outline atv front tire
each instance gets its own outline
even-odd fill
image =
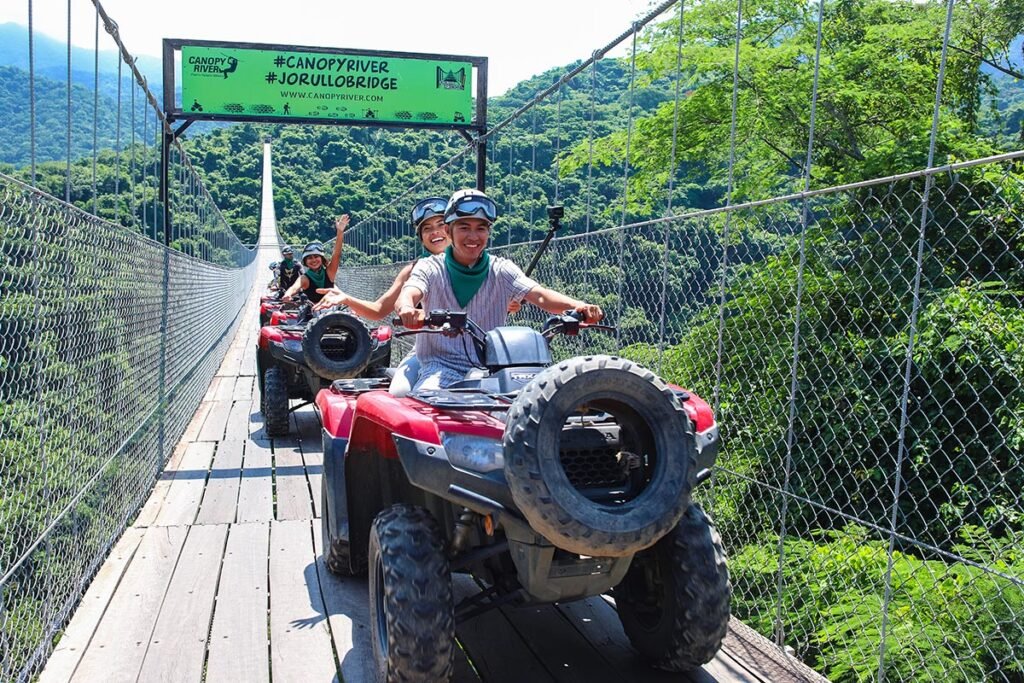
[[[584,556],[625,557],[653,545],[676,525],[690,503],[690,493],[695,475],[695,442],[691,424],[673,392],[651,372],[627,360],[612,356],[575,357],[545,369],[522,389],[510,408],[503,440],[506,477],[514,500],[531,526],[558,547]],[[559,445],[566,420],[584,404],[592,412],[606,412],[616,417],[622,439],[619,455],[636,456],[640,464],[640,492],[611,502],[599,499],[568,479]]]
[[[378,673],[377,680],[389,683],[429,683],[450,681],[453,671],[454,639],[454,606],[451,578],[441,530],[432,515],[423,508],[398,504],[379,512],[372,526],[369,544],[370,625],[373,654]]]
[[[623,628],[635,648],[656,667],[676,672],[693,670],[712,660],[720,648],[729,626],[731,589],[725,555],[720,537],[712,523],[698,505],[691,505],[675,529],[654,546],[634,557],[626,576],[613,592]]]
[[[278,367],[270,367],[264,373],[263,391],[261,398],[261,405],[263,413],[265,430],[268,436],[282,436],[289,433],[289,405],[287,381],[283,370]]]
[[[304,357],[308,367],[320,377],[329,380],[348,379],[357,377],[366,367],[370,359],[372,344],[368,331],[363,323],[353,316],[339,311],[334,311],[323,315],[307,325],[303,333],[302,345]]]

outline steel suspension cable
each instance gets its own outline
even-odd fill
[[[809,198],[803,197],[801,211],[801,232],[799,242],[799,260],[797,272],[789,401],[783,487],[784,492],[789,493],[793,466],[793,450],[795,442],[796,402],[798,387],[798,373],[802,308],[806,262],[806,241],[809,219]],[[816,125],[816,110],[819,92],[820,63],[824,9],[824,0],[819,0],[816,32],[814,66],[808,130],[808,141],[803,176],[803,192],[807,192],[810,188]],[[780,515],[780,530],[777,548],[778,558],[775,633],[775,644],[781,648],[784,644],[784,634],[782,609],[784,582],[784,564],[785,552],[784,541],[787,533],[789,496],[783,497]]]
[[[97,176],[98,136],[98,110],[99,100],[98,96],[99,86],[99,73],[98,66],[99,60],[98,56],[99,50],[99,14],[97,9],[95,13],[94,34],[94,84],[93,117],[92,162],[92,184],[93,206],[93,215],[98,215]]]
[[[71,0],[67,0],[67,56],[66,129],[66,165],[65,188],[65,202],[70,203],[71,199],[71,133],[72,82],[71,44],[72,34]]]
[[[906,433],[908,424],[908,404],[912,371],[914,365],[913,354],[921,302],[921,287],[928,211],[929,195],[934,183],[934,175],[926,176],[921,205],[916,261],[916,270],[913,285],[913,299],[909,325],[902,394],[900,400],[900,422],[897,440],[898,450],[894,469],[893,500],[890,518],[890,532],[881,625],[880,634],[878,680],[883,682],[885,674],[885,655],[890,603],[893,591],[892,579],[899,507],[903,484],[902,467],[907,455]],[[934,162],[935,151],[937,143],[942,94],[944,85],[953,14],[954,0],[948,0],[943,40],[933,108],[927,166],[931,167]]]
[[[742,31],[742,0],[737,0],[735,47],[731,109],[730,142],[726,204],[726,211],[722,239],[721,275],[720,279],[718,332],[716,362],[715,367],[714,408],[717,416],[720,406],[722,363],[724,336],[726,275],[728,268],[729,231],[732,213],[727,209],[731,208],[734,183],[736,144],[737,114],[740,50]]]
[[[636,52],[638,25],[634,23],[633,28],[630,67],[630,78],[627,120],[626,143],[623,164],[623,203],[620,227],[626,225],[628,210],[629,181],[631,142],[634,116],[636,61]],[[619,276],[617,286],[617,322],[615,329],[617,347],[621,347],[621,323],[624,309],[623,292],[623,285],[625,278],[624,247],[625,241],[625,231],[621,230],[618,234],[618,266]]]
[[[685,1],[679,3],[679,16],[676,57],[676,77],[674,87],[673,128],[668,179],[666,214],[670,217],[673,213],[673,198],[675,182],[678,126],[681,83],[682,76],[681,72]],[[667,289],[670,234],[670,224],[666,222],[664,226],[662,262],[662,282],[660,298],[659,348],[658,361],[658,373],[663,375],[663,367],[667,309]]]
[[[27,4],[28,18],[28,43],[29,89],[30,131],[30,175],[32,187],[36,187],[36,121],[34,75],[34,40],[33,17],[33,0],[28,0]]]

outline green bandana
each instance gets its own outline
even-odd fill
[[[445,250],[445,263],[450,282],[457,301],[464,308],[468,305],[485,281],[489,272],[489,255],[485,250],[476,265],[469,267],[461,265],[454,259],[452,245]]]
[[[280,265],[281,269],[285,271],[291,271],[295,265],[293,260],[289,259],[281,262]]]
[[[326,267],[323,267],[317,271],[314,271],[308,268],[306,269],[305,274],[314,286],[314,288],[319,289],[326,288],[326,280],[327,278]]]

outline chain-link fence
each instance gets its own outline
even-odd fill
[[[161,194],[162,142],[170,132],[156,99],[120,39],[116,25],[95,2],[86,28],[95,36],[90,69],[92,92],[83,99],[81,63],[74,64],[68,47],[66,83],[54,85],[53,75],[34,72],[32,2],[28,6],[28,107],[18,109],[29,135],[17,145],[5,139],[5,150],[28,148],[9,174],[0,174],[0,647],[0,680],[29,680],[39,668],[109,550],[140,507],[207,388],[231,340],[254,277],[256,250],[245,248],[223,218],[178,141],[169,142],[166,202]],[[114,71],[100,68],[100,53],[111,45],[121,56]],[[62,137],[67,143],[56,149],[47,143]]]
[[[985,161],[555,239],[535,273],[541,283],[602,306],[619,332],[560,343],[559,356],[611,351],[633,358],[715,403],[725,445],[712,484],[701,492],[702,502],[711,510],[730,550],[735,614],[837,681],[882,674],[889,680],[1021,681],[1024,651],[1024,545],[1021,541],[1024,480],[1024,226],[1024,151]],[[342,288],[370,300],[389,287],[398,266],[342,268]],[[491,249],[522,264],[530,261],[536,242]],[[526,309],[512,320],[537,325],[544,314]]]
[[[792,6],[747,2],[664,3],[586,61],[504,97],[507,116],[488,133],[487,191],[500,206],[490,251],[527,265],[546,227],[545,205],[565,203],[564,235],[554,240],[534,275],[542,284],[602,306],[617,333],[555,342],[558,357],[609,351],[633,358],[713,402],[725,442],[713,479],[700,493],[726,540],[734,589],[733,614],[835,681],[1024,681],[1024,389],[1024,152],[997,153],[1021,147],[1020,119],[1011,114],[1016,82],[980,74],[968,42],[991,40],[1001,3],[967,6],[950,2],[866,3],[862,11],[840,3]],[[341,269],[340,286],[371,300],[389,287],[400,263],[421,255],[404,213],[418,198],[474,185],[469,147],[355,228],[347,238],[365,265]],[[525,309],[511,320],[538,326],[545,314]],[[629,41],[632,49],[624,59],[603,58],[612,47]],[[1012,22],[1000,28],[1011,38],[1024,30]],[[981,91],[1004,103],[987,109]]]

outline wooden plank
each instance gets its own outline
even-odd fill
[[[276,520],[307,520],[313,518],[310,489],[300,449],[293,440],[279,439],[274,442],[274,477],[276,496]]]
[[[492,610],[458,624],[457,638],[482,679],[488,683],[517,683],[521,681],[539,682],[556,680],[527,645],[521,636],[499,610]],[[465,575],[453,575],[453,586],[456,602],[479,591],[471,578]]]
[[[344,681],[373,681],[375,676],[369,620],[367,581],[365,577],[341,577],[328,572],[323,559],[321,525],[315,521],[313,525],[317,573],[336,653],[341,666]]]
[[[251,400],[237,400],[232,406],[226,424],[225,439],[232,439],[245,440],[249,438],[251,431],[256,427],[251,423],[252,404]]]
[[[234,377],[238,375],[241,361],[242,350],[232,344],[229,348],[216,375],[222,377]]]
[[[613,683],[623,679],[618,672],[613,671],[602,658],[599,650],[574,629],[552,604],[517,608],[502,608],[501,610],[526,644],[555,676],[558,681],[568,683],[606,682]]]
[[[319,449],[322,444],[322,429],[320,421],[312,407],[308,406],[299,410],[293,411],[294,429],[298,439],[303,445],[310,444],[314,445]]]
[[[239,493],[236,518],[237,522],[270,521],[273,517],[272,460],[271,450],[268,443],[253,439],[246,442]]]
[[[241,440],[221,441],[218,445],[196,521],[197,524],[207,524],[230,523],[235,521],[245,442]]]
[[[239,369],[239,376],[255,376],[256,372],[256,347],[255,338],[253,337],[251,343],[246,344],[245,350],[243,352],[242,358]],[[255,315],[251,325],[256,325],[256,319]]]
[[[238,401],[251,401],[255,394],[255,377],[251,376],[240,376],[237,379],[233,396],[233,400]]]
[[[71,680],[92,683],[99,681],[133,681],[137,678],[164,595],[187,531],[186,527],[151,527],[146,532]]]
[[[828,683],[827,679],[808,667],[800,661],[787,655],[770,641],[745,624],[734,618],[730,622],[729,630],[723,644],[723,651],[745,669],[749,671],[760,680],[784,683]]]
[[[224,558],[210,638],[206,681],[245,681],[251,683],[269,683],[267,607],[268,583],[267,575],[268,559],[269,527],[268,523],[253,523],[231,525]]]
[[[603,595],[585,600],[559,604],[557,608],[576,629],[593,644],[611,669],[617,672],[621,679],[658,683],[679,680],[678,675],[656,670],[643,661],[630,644],[615,610],[613,600]],[[729,657],[721,653],[698,671],[689,673],[689,680],[702,683],[710,683],[714,681],[736,683],[755,683],[761,680],[740,667]]]
[[[192,419],[181,437],[181,442],[188,442],[195,441],[212,407],[212,402],[203,400],[197,408]]]
[[[145,529],[129,527],[122,535],[94,578],[49,659],[38,683],[55,683],[68,681],[82,657],[115,591],[135,553],[145,533]]]
[[[205,442],[222,440],[225,436],[226,425],[232,405],[230,401],[218,401],[212,402],[212,408],[196,440]]]
[[[174,470],[174,476],[164,502],[153,524],[157,526],[173,526],[194,523],[202,499],[209,468],[213,458],[214,444],[210,442],[194,442],[189,444],[178,469]]]
[[[207,641],[220,567],[228,528],[226,524],[191,527],[169,585],[137,680],[143,681],[201,681]]]
[[[311,409],[307,411],[296,411],[297,420],[300,424],[300,432],[301,438],[300,445],[312,496],[312,502],[315,518],[319,518],[322,514],[320,508],[323,464],[322,440],[320,423],[314,412]]]
[[[317,681],[332,680],[337,673],[325,609],[321,596],[314,555],[310,520],[294,520],[271,523],[270,562],[270,618],[271,670],[274,683]]]
[[[232,376],[219,377],[220,381],[214,397],[214,401],[226,401],[230,402],[233,398],[236,381],[236,377]]]
[[[208,402],[213,401],[217,392],[218,391],[221,379],[219,376],[215,375],[211,380],[206,393],[201,402]]]
[[[176,471],[180,466],[181,461],[187,451],[188,442],[182,441],[175,448],[164,469],[159,476],[149,497],[136,518],[133,526],[146,527],[153,525],[165,501]]]

